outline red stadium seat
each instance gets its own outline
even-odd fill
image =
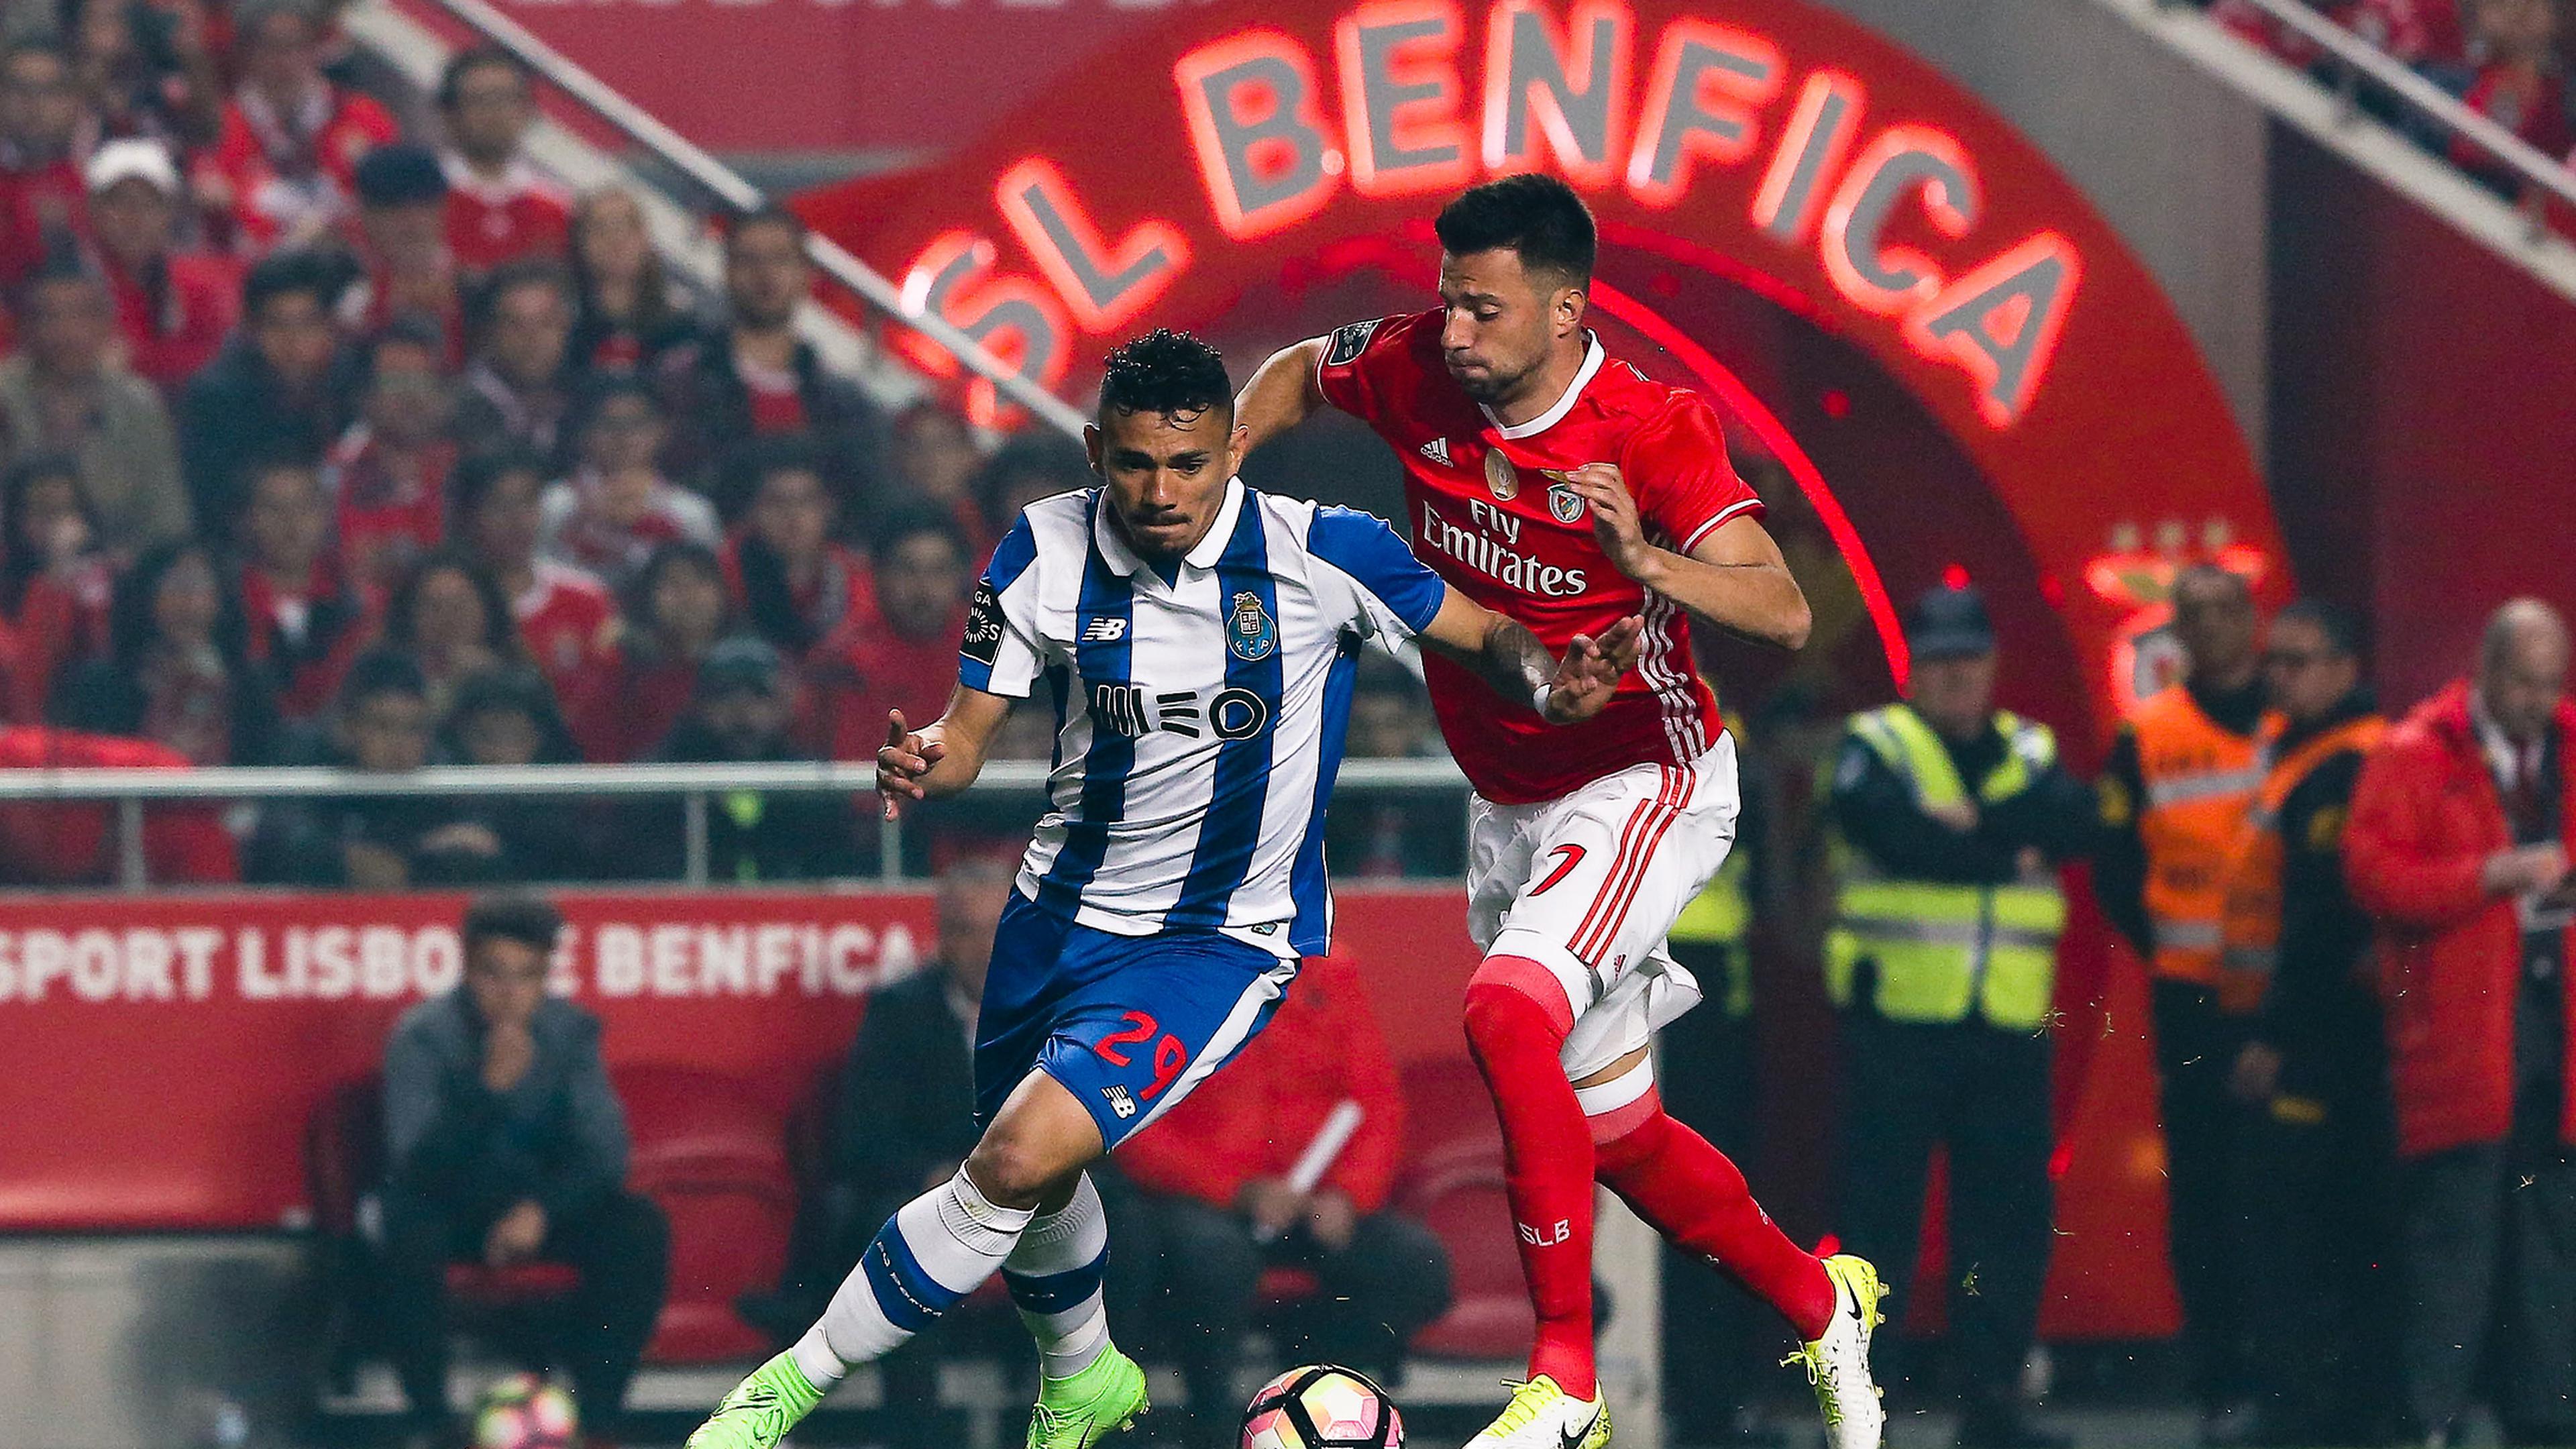
[[[626,1109],[633,1146],[628,1186],[654,1200],[670,1221],[671,1243],[670,1291],[645,1358],[654,1364],[701,1363],[757,1356],[771,1347],[765,1336],[734,1313],[733,1302],[742,1292],[774,1285],[784,1264],[798,1196],[781,1117],[760,1094],[736,1079],[674,1068],[636,1067],[614,1073],[615,1088]]]
[[[1535,1320],[1523,1284],[1505,1195],[1501,1136],[1482,1082],[1471,1062],[1451,1059],[1416,1062],[1402,1073],[1409,1133],[1403,1175],[1396,1190],[1396,1205],[1429,1227],[1445,1245],[1451,1258],[1453,1299],[1449,1312],[1416,1335],[1411,1350],[1427,1357],[1479,1360],[1525,1355],[1533,1337]]]

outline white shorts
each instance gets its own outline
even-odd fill
[[[1717,872],[1732,847],[1740,801],[1736,752],[1732,735],[1721,733],[1715,744],[1688,766],[1641,765],[1595,780],[1554,801],[1504,806],[1470,795],[1467,874],[1469,929],[1481,952],[1526,957],[1545,967],[1563,988],[1575,1022],[1561,1055],[1570,1080],[1581,1080],[1647,1043],[1652,1032],[1691,1009],[1702,997],[1694,977],[1675,963],[1663,945],[1674,922]]]

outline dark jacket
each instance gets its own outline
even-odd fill
[[[464,987],[413,1007],[399,1021],[387,1047],[384,1074],[388,1186],[392,1191],[420,1196],[471,1219],[497,1216],[519,1201],[535,1199],[553,1221],[575,1217],[620,1186],[626,1173],[629,1142],[624,1112],[611,1087],[601,1054],[599,1020],[588,1011],[560,999],[546,999],[532,1019],[535,1059],[521,1081],[505,1094],[488,1091],[481,1079],[485,1025]]]
[[[217,538],[230,537],[243,497],[243,469],[267,455],[286,453],[319,461],[354,419],[356,393],[354,366],[344,357],[308,400],[291,401],[265,361],[238,337],[188,384],[181,397],[177,420],[182,464],[200,532]]]
[[[1924,813],[1908,783],[1860,738],[1848,737],[1836,762],[1831,804],[1844,839],[1890,877],[1960,885],[2004,885],[2019,879],[2018,855],[2034,846],[2054,864],[2085,854],[2095,835],[2093,800],[2085,786],[2056,762],[2036,773],[2029,788],[2001,802],[1979,805],[1977,828],[1964,835]],[[1992,723],[1966,744],[1942,738],[1943,746],[1970,797],[2007,761],[2009,746],[1999,726]]]
[[[2371,921],[2351,896],[2343,872],[2343,837],[2364,757],[2358,749],[2344,749],[2318,762],[2283,798],[2275,827],[2282,847],[2279,935],[2273,973],[2255,1035],[2284,1054],[2282,1090],[2294,1096],[2335,1096],[2377,1084],[2384,1077],[2377,998],[2361,975],[2371,936]],[[2287,757],[2316,736],[2376,712],[2369,694],[2358,691],[2320,721],[2287,729],[2275,747],[2276,756]]]
[[[736,368],[729,329],[718,325],[698,340],[677,345],[665,354],[659,368],[659,386],[672,427],[663,462],[672,479],[720,495],[733,453],[756,436],[751,394]],[[881,413],[855,383],[828,370],[810,344],[798,343],[793,365],[804,415],[804,430],[838,474],[844,499],[861,499],[876,481],[865,473],[865,461],[885,457],[888,433]]]
[[[937,1166],[961,1162],[976,1142],[972,1056],[965,1022],[950,999],[946,978],[935,965],[871,995],[842,1078],[832,1140],[831,1178],[855,1208],[878,1218],[922,1191],[925,1177]]]
[[[2524,944],[2515,901],[2489,894],[2481,884],[2485,861],[2514,842],[2504,805],[2471,720],[2468,683],[2457,680],[2398,724],[2362,766],[2344,842],[2345,871],[2355,899],[2374,919],[2379,990],[2384,1004],[2401,1155],[2411,1157],[2506,1139],[2513,1122],[2517,1014],[2523,992]],[[2560,762],[2576,759],[2576,705],[2561,701],[2554,725]],[[2560,1119],[2562,1139],[2576,1144],[2576,1074],[2565,1074]],[[2562,836],[2576,820],[2576,768],[2560,772]],[[2576,1024],[2576,991],[2562,991],[2562,1032]]]
[[[764,794],[744,790],[710,797],[707,810],[710,880],[741,883],[816,880],[853,875],[861,868],[854,806],[849,796],[829,794]],[[629,874],[638,879],[680,879],[686,871],[685,806],[678,800],[641,803],[627,810],[622,835]],[[663,763],[726,763],[732,760],[693,716],[685,716],[648,760]],[[759,755],[760,763],[809,762],[816,758],[781,741]]]

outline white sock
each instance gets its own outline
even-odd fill
[[[1032,1220],[1004,1265],[1004,1279],[1024,1322],[1038,1343],[1043,1375],[1054,1380],[1070,1377],[1093,1364],[1110,1344],[1101,1279],[1107,1248],[1105,1217],[1100,1198],[1086,1172],[1065,1208]]]
[[[988,1279],[1003,1264],[1032,1217],[1031,1210],[999,1207],[987,1200],[961,1169],[950,1181],[903,1206],[880,1231],[832,1299],[823,1316],[790,1350],[798,1367],[816,1388],[830,1390],[854,1365],[877,1359],[925,1328]]]

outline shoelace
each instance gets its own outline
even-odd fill
[[[1536,1386],[1531,1381],[1502,1380],[1504,1386],[1513,1390],[1513,1396],[1492,1427],[1506,1434],[1514,1433],[1532,1423],[1538,1415],[1542,1395],[1528,1392]]]

